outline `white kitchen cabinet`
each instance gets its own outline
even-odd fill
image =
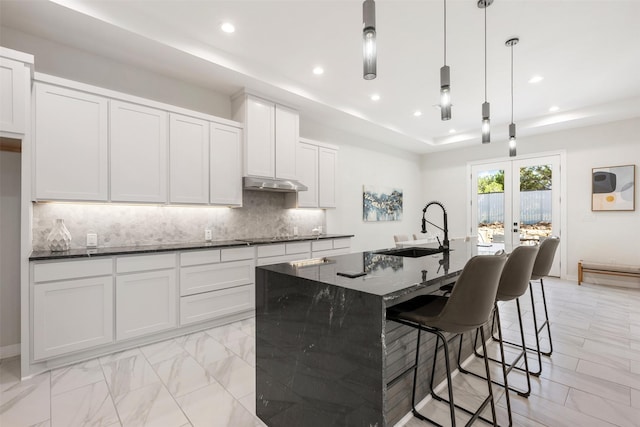
[[[209,154],[210,122],[203,120],[177,114],[171,113],[169,117],[169,157],[170,161],[169,172],[169,202],[174,203],[203,204],[209,203]]]
[[[296,179],[296,154],[299,131],[299,115],[296,111],[252,95],[245,94],[233,100],[234,119],[245,123],[244,150],[244,175],[249,176],[271,178]]]
[[[116,294],[116,337],[118,341],[170,329],[177,326],[177,288],[175,262],[176,257],[174,253],[168,254],[131,256],[117,259]],[[161,267],[163,270],[154,270]]]
[[[275,105],[275,178],[282,179],[289,179],[293,180],[297,179],[296,166],[296,157],[299,135],[299,115],[297,111],[280,105]]]
[[[324,147],[319,147],[318,160],[318,169],[319,173],[318,188],[318,207],[323,208],[336,208],[336,181],[337,159],[337,152],[336,150]]]
[[[297,193],[297,207],[304,208],[318,208],[318,181],[319,177],[318,172],[318,146],[301,142],[298,144],[297,159],[298,180],[309,188],[307,191],[302,191]]]
[[[312,243],[312,258],[313,258],[342,255],[350,253],[351,238],[339,238],[335,239],[325,239],[314,241]]]
[[[242,206],[242,130],[236,127],[215,123],[210,123],[210,176],[209,187],[210,191],[209,198],[210,203],[214,204],[230,206]]]
[[[102,97],[74,90],[36,82],[35,89],[35,200],[66,200],[107,201],[108,194],[108,100]]]
[[[20,137],[25,133],[26,119],[28,112],[27,108],[29,93],[27,82],[30,78],[31,69],[33,65],[33,56],[9,49],[0,47],[0,130],[2,136],[13,137]]]
[[[235,314],[254,310],[255,306],[255,289],[253,284],[230,288],[218,291],[186,296],[181,298],[180,311],[180,321],[181,325],[187,325],[193,323],[220,318]]]
[[[252,283],[253,279],[255,265],[252,260],[246,261],[246,260],[241,261],[183,267],[180,270],[180,294],[183,296],[235,287]]]
[[[34,360],[42,360],[110,343],[113,341],[113,283],[111,259],[96,260],[68,261],[51,263],[47,262],[33,265],[32,276],[33,304],[32,313],[33,331],[32,344]]]
[[[305,241],[301,242],[293,242],[277,244],[272,244],[260,246],[257,247],[257,265],[260,266],[288,262],[298,261],[310,258],[310,253],[311,245],[309,241]]]
[[[167,201],[167,113],[161,110],[124,102],[112,100],[110,104],[110,158],[111,200],[119,202],[151,202],[162,203]]]

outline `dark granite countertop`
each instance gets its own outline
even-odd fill
[[[232,240],[224,240],[208,242],[194,242],[167,244],[131,246],[121,247],[103,247],[92,249],[82,248],[59,252],[55,252],[47,250],[33,251],[30,256],[29,261],[81,258],[104,256],[125,255],[189,250],[212,249],[217,249],[268,244],[329,239],[353,237],[355,235],[331,234],[324,234],[317,236],[304,236],[268,238],[251,238]]]
[[[462,241],[454,241],[448,254],[439,253],[416,258],[380,254],[375,251],[356,253],[306,261],[285,263],[263,266],[257,268],[315,281],[321,283],[381,296],[389,302],[408,294],[413,294],[420,288],[435,287],[453,280],[460,272],[469,258],[477,253],[476,245]],[[366,272],[364,276],[353,278],[344,277],[336,274],[340,272]],[[437,247],[436,243],[431,247]]]

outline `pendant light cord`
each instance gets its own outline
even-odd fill
[[[444,65],[448,64],[447,63],[447,17],[446,0],[444,0]]]
[[[512,42],[511,47],[511,123],[513,123],[514,100],[514,85],[513,80],[514,82],[513,75],[513,67],[514,69],[513,63],[514,65],[513,58],[513,48],[514,44]]]
[[[486,15],[488,5],[487,5],[485,1],[484,14],[484,58],[485,86],[485,102],[487,102],[487,13]]]

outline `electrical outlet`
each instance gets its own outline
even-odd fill
[[[295,226],[293,228],[293,234],[294,236],[298,236],[298,228],[299,227]]]
[[[205,229],[205,241],[211,241],[212,239],[212,230],[208,229]]]
[[[86,238],[86,247],[91,248],[96,248],[97,246],[97,234],[95,233],[87,233]]]

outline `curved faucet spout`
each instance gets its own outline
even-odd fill
[[[444,238],[439,247],[443,249],[448,252],[449,248],[448,227],[447,212],[444,206],[441,202],[437,201],[431,201],[425,205],[423,210],[422,223],[422,233],[427,233],[426,226],[426,222],[441,230],[444,232]],[[439,205],[443,212],[443,227],[434,224],[426,219],[426,212],[428,208],[433,205]]]

